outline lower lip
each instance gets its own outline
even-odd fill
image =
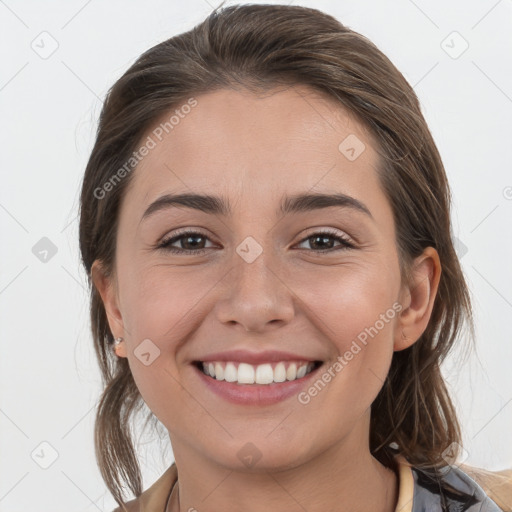
[[[264,406],[274,404],[280,402],[300,393],[300,392],[316,374],[322,365],[316,368],[308,374],[301,378],[296,380],[262,385],[254,384],[238,384],[215,379],[205,374],[198,368],[194,365],[194,369],[199,375],[202,381],[214,393],[232,403],[246,405],[259,405]]]

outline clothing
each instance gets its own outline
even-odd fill
[[[408,465],[404,458],[397,457],[399,464],[399,498],[395,512],[503,512],[512,508],[502,509],[488,496],[479,484],[458,467],[454,465],[445,467],[439,470],[439,478],[437,479],[429,472]]]
[[[447,466],[438,471],[440,478],[436,481],[429,472],[410,466],[404,458],[398,455],[395,456],[399,481],[399,495],[395,512],[512,512],[512,470],[492,472],[469,466]],[[166,504],[178,476],[174,462],[159,479],[136,499],[129,501],[126,505],[129,512],[165,512]],[[123,512],[119,507],[112,512]]]

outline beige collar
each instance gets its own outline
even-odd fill
[[[488,496],[492,499],[505,511],[512,511],[512,469],[494,472],[461,464],[460,468],[481,486]],[[163,512],[172,487],[177,481],[178,476],[176,464],[174,462],[152,486],[145,491],[137,498],[126,503],[128,512]],[[395,512],[412,512],[414,489],[414,477],[410,465],[403,456],[399,455],[395,457],[398,466],[399,480],[399,493],[397,505]],[[119,507],[112,512],[124,512]]]

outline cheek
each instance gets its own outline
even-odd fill
[[[305,306],[304,314],[309,315],[309,319],[338,349],[341,354],[349,349],[352,341],[359,337],[362,342],[369,328],[373,334],[368,339],[378,336],[373,328],[375,324],[380,338],[390,337],[392,320],[397,316],[393,307],[399,292],[399,277],[397,269],[369,263],[353,262],[349,265],[317,270],[314,274],[296,273],[302,277],[294,283],[294,292]]]
[[[390,366],[393,353],[394,330],[400,307],[396,300],[399,288],[399,280],[398,273],[392,270],[385,272],[376,267],[367,266],[331,272],[329,276],[312,280],[308,284],[304,281],[298,294],[308,306],[307,310],[309,319],[328,341],[332,357],[319,377],[331,391],[324,393],[318,393],[312,389],[312,395],[322,395],[319,402],[325,400],[325,406],[332,402],[347,405],[348,409],[340,410],[340,414],[345,415],[347,410],[353,411],[356,415],[363,412],[369,406],[383,385]],[[316,388],[323,389],[321,382]]]
[[[201,301],[205,300],[205,295],[212,286],[208,283],[216,281],[208,277],[207,273],[192,269],[180,269],[170,268],[163,265],[146,268],[139,272],[132,273],[132,277],[127,279],[125,290],[126,301],[123,305],[123,320],[132,336],[134,343],[145,338],[149,338],[159,345],[161,350],[171,348],[189,331],[201,307]]]
[[[205,275],[197,271],[172,270],[163,266],[153,266],[139,271],[134,269],[124,275],[123,302],[123,321],[125,325],[129,364],[136,384],[145,402],[160,420],[169,407],[167,400],[172,397],[174,403],[179,403],[183,390],[180,385],[179,364],[177,360],[180,350],[200,323],[199,314],[206,298],[205,293],[213,286],[206,283]],[[182,407],[187,401],[185,395]]]

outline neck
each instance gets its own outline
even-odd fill
[[[290,469],[282,470],[267,469],[249,473],[220,466],[193,450],[174,449],[177,466],[179,470],[179,479],[175,486],[166,512],[180,512],[187,511],[214,512],[220,510],[243,510],[249,512],[259,512],[263,510],[285,510],[289,512],[323,512],[327,510],[364,510],[375,512],[395,512],[398,496],[398,478],[396,472],[382,465],[367,451],[355,450],[348,454],[345,446],[335,446],[313,459]]]

